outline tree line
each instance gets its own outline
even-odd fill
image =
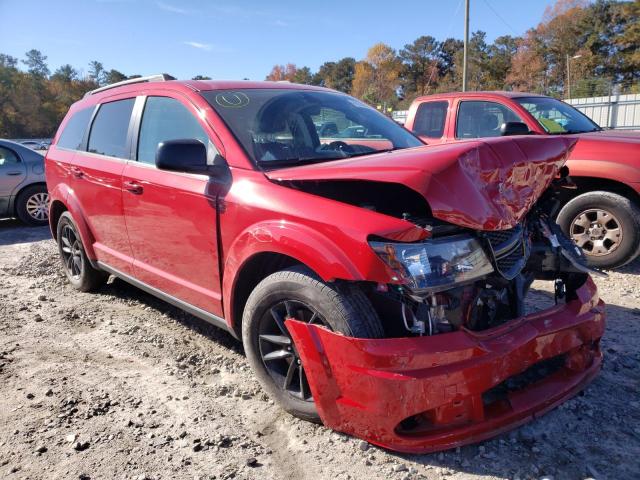
[[[469,42],[468,86],[469,90],[516,90],[547,94],[560,97],[567,95],[567,66],[570,70],[572,97],[612,94],[612,85],[618,85],[625,92],[640,92],[640,0],[627,1],[613,0],[557,0],[555,4],[546,10],[541,22],[521,36],[501,36],[488,43],[485,32],[477,31],[472,34]],[[299,68],[293,63],[274,66],[266,79],[326,86],[355,96],[373,105],[385,104],[393,108],[406,108],[417,95],[461,90],[463,41],[451,37],[440,41],[426,34],[398,50],[381,42],[372,46],[363,60],[348,57],[323,63],[315,73],[308,67]],[[81,98],[87,91],[139,75],[127,75],[115,69],[108,69],[99,61],[91,61],[85,74],[66,63],[51,73],[44,53],[34,49],[26,53],[23,59],[0,53],[0,138],[51,137],[71,104]],[[195,80],[208,80],[209,76],[197,75]]]
[[[540,23],[521,36],[504,35],[488,43],[484,31],[472,32],[469,42],[467,88],[471,90],[517,90],[563,97],[568,95],[567,72],[569,68],[572,97],[608,95],[616,91],[640,93],[640,1],[598,0],[559,0],[552,6],[547,8]],[[462,85],[463,42],[453,37],[440,41],[431,36],[425,35],[397,50],[383,43],[372,45],[364,59],[358,60],[351,57],[326,62],[314,73],[307,67],[298,68],[292,63],[274,66],[266,78],[270,80],[287,80],[293,82],[326,86],[355,96],[373,105],[389,105],[395,108],[406,108],[416,96],[460,90]]]

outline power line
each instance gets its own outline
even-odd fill
[[[511,25],[495,10],[489,2],[488,0],[483,0],[483,1],[488,8],[493,12],[495,16],[511,30],[513,34],[517,36],[519,35]]]

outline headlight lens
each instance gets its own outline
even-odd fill
[[[448,289],[457,284],[473,281],[489,274],[494,270],[490,261],[477,239],[466,235],[457,235],[427,241],[420,243],[394,243],[373,241],[369,243],[373,249],[394,271],[398,273],[412,291],[419,292],[436,292]]]

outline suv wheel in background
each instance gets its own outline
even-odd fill
[[[45,185],[33,185],[25,188],[16,198],[16,216],[24,223],[34,226],[42,226],[48,224],[49,203],[49,195]]]
[[[558,216],[557,222],[568,237],[583,250],[590,265],[602,268],[614,268],[619,267],[633,260],[640,252],[640,208],[627,198],[614,193],[603,191],[595,191],[582,194],[574,198],[563,207]]]
[[[384,334],[382,324],[367,297],[356,285],[325,283],[306,267],[296,266],[272,274],[259,283],[250,295],[245,306],[242,323],[242,338],[247,358],[263,388],[286,411],[302,419],[316,422],[320,421],[299,355],[285,325],[285,320],[290,318],[321,326],[348,336],[363,338],[381,338]]]
[[[83,292],[87,292],[95,290],[106,282],[108,275],[106,272],[93,268],[86,255],[80,236],[69,212],[64,212],[59,219],[57,227],[57,241],[64,272],[72,286],[76,289]]]

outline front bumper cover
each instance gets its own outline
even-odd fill
[[[291,319],[285,321],[300,355],[320,417],[326,426],[363,439],[373,444],[401,452],[424,453],[446,449],[486,439],[513,428],[541,415],[582,390],[598,374],[603,358],[598,344],[605,327],[604,303],[599,299],[595,285],[590,277],[577,291],[577,298],[567,303],[511,321],[501,327],[483,332],[460,331],[428,337],[373,339],[352,338]]]

